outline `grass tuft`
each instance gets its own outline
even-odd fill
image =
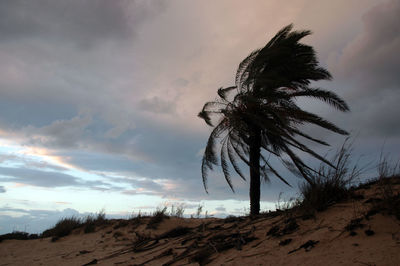
[[[105,217],[105,213],[104,210],[101,210],[98,214],[94,215],[88,215],[83,222],[84,228],[84,233],[90,233],[95,232],[96,228],[96,227],[104,225],[109,223]]]
[[[58,238],[66,236],[70,234],[73,230],[82,226],[82,220],[74,216],[73,217],[67,218],[63,218],[57,222],[55,226],[54,227],[44,231],[41,236],[44,237],[54,237]]]
[[[153,215],[150,219],[148,223],[146,228],[149,229],[156,229],[161,222],[166,218],[170,218],[168,217],[170,216],[166,215],[167,207],[162,208],[164,209],[157,208],[157,209],[153,214]]]
[[[176,206],[172,205],[171,208],[170,216],[180,218],[182,218],[185,211],[185,207],[184,204],[179,204],[175,207]]]
[[[331,160],[332,164],[336,167],[332,167],[322,163],[321,164],[318,170],[309,172],[311,183],[304,183],[300,186],[301,202],[300,206],[306,211],[309,212],[322,211],[334,203],[342,201],[348,198],[351,194],[349,188],[355,181],[365,170],[366,167],[359,168],[356,163],[353,167],[351,164],[352,143],[349,143],[347,138],[342,146],[335,154]]]
[[[101,226],[107,224],[108,224],[108,220],[105,218],[105,214],[103,210],[98,213],[99,214],[93,215],[89,215],[85,218],[80,218],[73,216],[69,218],[63,218],[57,222],[55,226],[51,228],[46,230],[42,233],[40,237],[44,238],[48,237],[52,237],[52,242],[56,241],[60,238],[68,235],[74,230],[78,228],[84,228],[84,233],[89,233],[94,232],[97,226]]]

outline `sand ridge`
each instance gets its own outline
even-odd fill
[[[163,219],[156,229],[147,228],[150,217],[130,220],[110,220],[109,224],[97,229],[92,233],[84,234],[82,229],[77,229],[70,235],[53,242],[48,238],[29,240],[6,240],[0,243],[0,265],[177,265],[349,265],[400,265],[400,220],[382,211],[370,211],[375,201],[379,201],[379,192],[375,185],[356,190],[357,197],[344,202],[334,204],[324,211],[318,213],[312,218],[298,215],[284,211],[267,213],[252,219],[248,217],[231,217],[227,219],[210,218],[206,219],[168,217]],[[394,188],[400,193],[400,182],[396,182]]]

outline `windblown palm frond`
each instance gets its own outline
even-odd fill
[[[328,144],[303,132],[299,127],[305,124],[313,124],[339,134],[345,135],[349,134],[330,122],[314,114],[301,109],[295,102],[300,97],[308,97],[323,101],[337,110],[345,112],[349,110],[349,106],[341,98],[331,91],[309,87],[312,81],[331,79],[331,76],[327,70],[318,66],[318,62],[313,47],[298,42],[304,37],[312,33],[308,31],[292,31],[293,25],[288,25],[281,30],[262,48],[254,51],[239,64],[235,79],[235,86],[218,89],[219,99],[205,104],[199,115],[209,125],[214,128],[209,137],[202,163],[202,176],[204,186],[207,192],[207,170],[212,170],[214,166],[220,165],[225,178],[233,192],[229,164],[242,179],[247,180],[237,159],[245,163],[251,169],[255,167],[260,170],[254,172],[260,179],[260,175],[266,179],[272,174],[288,185],[288,181],[277,172],[263,153],[282,160],[282,155],[286,155],[291,161],[290,165],[295,166],[297,170],[307,181],[311,182],[308,172],[313,170],[305,164],[296,154],[293,149],[304,152],[333,167],[331,163],[300,142],[299,137],[324,145]],[[212,117],[216,117],[218,122],[215,126],[212,121]],[[289,167],[289,163],[283,161],[284,166]],[[264,165],[260,167],[260,159]],[[221,140],[217,145],[217,138]],[[219,156],[216,149],[220,151]]]

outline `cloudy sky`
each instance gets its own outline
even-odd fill
[[[110,215],[126,217],[134,212],[149,212],[162,205],[185,204],[187,214],[193,213],[200,203],[209,213],[219,216],[230,214],[238,215],[248,211],[248,183],[235,179],[237,193],[233,195],[218,170],[209,176],[209,195],[203,190],[200,169],[201,157],[210,129],[196,116],[206,101],[213,100],[219,87],[232,85],[236,69],[241,60],[253,50],[262,46],[280,29],[293,21],[296,29],[310,29],[314,34],[303,40],[316,49],[320,63],[333,74],[334,80],[317,84],[338,94],[348,102],[352,113],[343,114],[316,102],[302,102],[303,106],[329,119],[355,136],[355,154],[374,165],[382,149],[395,160],[399,160],[400,140],[400,92],[400,0],[354,0],[332,1],[306,0],[281,1],[269,0],[235,1],[231,0],[205,1],[185,0],[157,1],[111,1],[107,0],[87,1],[0,0],[0,234],[15,230],[40,232],[62,217],[104,210]],[[280,192],[295,196],[299,179],[288,177],[294,188],[289,188],[274,180],[262,187],[262,209],[273,208]],[[338,147],[344,139],[317,128],[308,128],[309,132],[333,144],[330,148],[314,147],[323,154]]]

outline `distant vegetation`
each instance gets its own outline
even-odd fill
[[[19,240],[23,240],[36,239],[40,237],[36,234],[31,234],[24,232],[18,231],[14,231],[14,232],[1,235],[0,236],[0,242],[2,242],[4,240],[12,240],[10,239]]]
[[[55,241],[62,237],[69,235],[74,229],[80,228],[84,228],[84,233],[90,233],[95,231],[96,227],[107,225],[109,221],[105,217],[104,211],[100,211],[97,215],[89,215],[85,218],[81,219],[73,216],[69,218],[63,218],[57,222],[55,226],[51,228],[44,231],[41,235],[42,238],[48,237],[52,237],[52,241]]]

